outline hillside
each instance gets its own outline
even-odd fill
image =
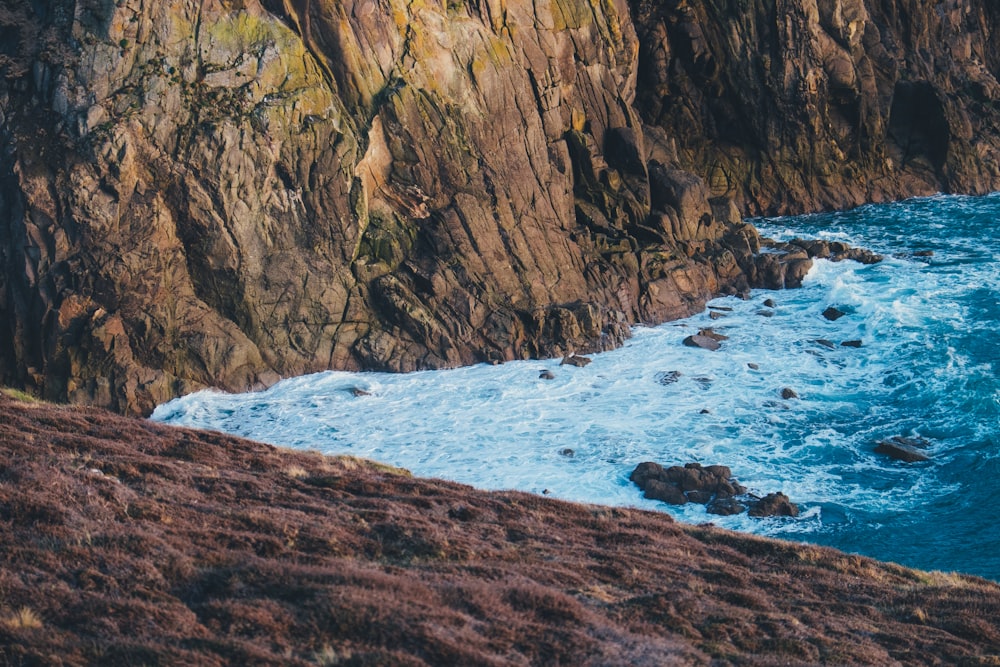
[[[664,514],[572,504],[521,493],[482,492],[444,481],[423,480],[374,463],[285,450],[213,433],[171,428],[98,410],[26,403],[2,396],[0,408],[0,663],[15,665],[264,665],[556,665],[817,665],[994,665],[1000,662],[1000,586],[955,574],[920,572],[826,549],[677,524]]]

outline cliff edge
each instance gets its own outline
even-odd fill
[[[834,206],[940,190],[982,191],[999,187],[995,29],[1000,12],[989,2],[946,3],[742,2],[725,10],[679,2],[448,2],[293,0],[62,2],[9,6],[0,11],[0,381],[49,398],[141,414],[173,396],[210,385],[239,391],[268,385],[280,377],[330,368],[408,370],[606,349],[620,344],[633,322],[655,323],[691,314],[713,295],[797,282],[810,252],[758,255],[761,239],[739,214]]]

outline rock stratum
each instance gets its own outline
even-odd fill
[[[18,402],[0,395],[0,663],[14,665],[742,665],[995,665],[1000,659],[1000,586],[975,577],[917,571],[819,547],[779,542],[703,526],[682,526],[661,513],[571,504],[524,493],[479,491],[450,482],[414,479],[403,471],[362,461],[270,447],[220,434],[167,427],[97,409]]]
[[[724,3],[569,0],[434,2],[391,0],[203,0],[196,2],[57,0],[47,3],[5,3],[0,14],[0,381],[54,400],[102,405],[126,413],[148,413],[158,402],[206,386],[245,391],[287,376],[330,368],[408,370],[606,349],[620,344],[632,322],[655,323],[693,313],[714,295],[795,282],[811,252],[758,254],[761,239],[740,214],[796,212],[939,191],[981,192],[1000,188],[997,31],[1000,9],[988,0],[923,3],[910,0],[741,0]]]

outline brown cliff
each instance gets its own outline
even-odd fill
[[[817,547],[789,544],[703,527],[685,527],[658,513],[570,504],[521,493],[487,493],[444,481],[422,480],[375,464],[279,449],[214,433],[171,428],[98,410],[14,402],[0,393],[0,650],[0,664],[21,665],[387,665],[890,665],[901,664],[994,665],[1000,658],[1000,586],[983,580],[954,574],[921,572]]]
[[[692,313],[714,294],[741,292],[758,282],[756,231],[741,222],[734,200],[752,211],[848,203],[939,189],[981,190],[995,186],[990,36],[997,10],[974,2],[956,15],[897,11],[836,3],[781,14],[783,30],[763,28],[775,16],[748,2],[719,14],[673,2],[636,8],[636,25],[624,0],[437,3],[313,0],[62,2],[4,7],[0,14],[0,257],[0,380],[59,401],[93,403],[140,414],[177,394],[210,385],[237,391],[269,384],[279,377],[329,368],[406,370],[604,349],[620,344],[632,322],[655,323]],[[867,95],[876,83],[879,109],[930,88],[942,111],[930,121],[857,111],[867,142],[855,161],[863,167],[894,158],[907,177],[871,190],[845,168],[823,181],[814,174],[841,159],[828,140],[831,102],[790,94],[805,85],[827,95],[831,76]],[[875,55],[898,58],[947,44],[966,67],[939,81],[943,63],[906,85],[919,63],[896,68],[889,87],[858,74]],[[742,155],[720,186],[720,150]],[[939,141],[936,129],[961,117],[971,124]],[[721,123],[719,105],[759,129]],[[963,86],[979,86],[981,101],[962,106]],[[904,156],[892,151],[908,127]],[[765,268],[780,287],[784,269]]]
[[[641,45],[637,107],[644,121],[656,125],[676,141],[678,165],[704,177],[713,196],[732,196],[747,214],[798,213],[941,192],[983,193],[1000,189],[1000,46],[1000,6],[989,0],[736,0],[729,3],[633,0]]]

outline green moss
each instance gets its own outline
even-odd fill
[[[22,390],[8,387],[0,387],[0,393],[12,399],[28,403],[42,403],[42,400]]]

